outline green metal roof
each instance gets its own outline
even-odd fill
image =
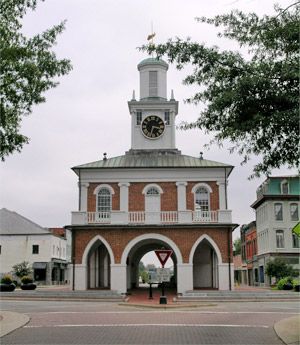
[[[127,154],[125,155],[109,158],[106,160],[101,160],[81,165],[71,168],[75,171],[79,169],[110,169],[131,168],[135,169],[148,168],[213,168],[229,168],[229,174],[233,168],[233,166],[226,164],[214,161],[199,158],[186,155],[176,154],[163,155],[157,154],[143,154],[135,155]]]
[[[143,60],[138,64],[138,68],[142,67],[142,66],[151,64],[155,65],[159,64],[160,65],[166,66],[164,67],[168,68],[168,64],[164,61],[160,59],[156,58],[147,58]]]

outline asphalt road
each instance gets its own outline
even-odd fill
[[[28,301],[1,301],[1,309],[18,312],[25,313],[32,319],[28,324],[1,339],[1,344],[155,344],[239,344],[268,344],[272,345],[283,344],[274,331],[273,326],[276,321],[298,314],[300,306],[294,302],[258,302],[220,303],[213,305],[187,309],[165,310],[142,309],[120,306],[115,303]]]

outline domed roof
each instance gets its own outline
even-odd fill
[[[147,58],[143,60],[137,65],[138,69],[139,69],[144,66],[149,65],[159,65],[164,66],[167,70],[168,68],[168,64],[164,61],[160,59],[156,58]]]

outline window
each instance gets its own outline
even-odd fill
[[[204,187],[200,187],[196,190],[195,197],[195,210],[208,211],[209,211],[209,195],[208,190]]]
[[[1,253],[2,246],[0,244],[0,255]]]
[[[39,245],[32,245],[32,254],[39,254]]]
[[[137,111],[136,114],[136,125],[140,125],[142,122],[142,112],[141,111]]]
[[[158,92],[157,77],[157,71],[149,71],[149,97],[157,97]]]
[[[277,230],[276,233],[276,247],[279,248],[284,248],[284,231],[282,230]]]
[[[293,248],[300,248],[300,238],[294,233],[292,234],[293,242]]]
[[[149,188],[146,194],[147,195],[159,195],[160,194],[158,190],[154,187],[150,187],[152,188]]]
[[[281,182],[281,193],[284,194],[289,194],[289,186],[288,181],[285,180]]]
[[[104,214],[106,213],[110,213],[111,212],[112,204],[112,200],[110,190],[107,188],[104,187],[100,189],[97,195],[97,211]]]
[[[170,112],[169,111],[165,111],[165,117],[164,115],[165,119],[164,117],[165,123],[166,125],[170,125]]]
[[[281,205],[281,203],[275,203],[274,206],[275,220],[280,221],[284,220],[283,219],[282,203]]]
[[[298,205],[297,203],[293,203],[291,204],[290,205],[290,213],[291,221],[298,221],[299,217],[298,212]]]

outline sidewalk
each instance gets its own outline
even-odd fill
[[[18,313],[7,311],[1,311],[0,314],[0,337],[2,337],[23,326],[29,322],[30,318],[26,315]]]
[[[285,344],[290,345],[299,345],[300,343],[300,315],[296,316],[281,320],[274,325],[274,329],[278,336]]]

